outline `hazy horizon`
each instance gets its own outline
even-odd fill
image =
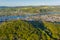
[[[60,0],[32,0],[34,1],[30,0],[0,0],[0,6],[42,6],[40,5],[45,6],[43,5],[53,6],[60,5]]]

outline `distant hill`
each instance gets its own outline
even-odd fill
[[[20,7],[20,8],[31,7],[46,7],[46,6],[14,6],[15,8],[19,8]],[[14,8],[11,6],[0,6],[0,8]],[[60,6],[47,6],[48,7],[56,7],[60,8]]]
[[[0,16],[1,16],[5,15],[3,16],[9,15],[21,15],[22,14],[22,15],[26,13],[26,14],[29,13],[33,14],[35,13],[39,13],[42,12],[40,10],[45,10],[46,13],[47,12],[49,11],[54,12],[60,12],[60,6],[13,6],[15,7],[7,6],[0,6]],[[45,11],[42,11],[43,13]],[[18,12],[17,13],[17,11],[18,11]],[[21,14],[20,14],[20,13],[21,13]]]
[[[0,6],[0,8],[7,8],[9,6]]]

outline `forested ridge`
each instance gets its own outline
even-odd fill
[[[0,16],[6,16],[15,15],[13,16],[18,15],[23,15],[28,14],[31,13],[29,14],[41,13],[40,9],[41,10],[42,8],[42,12],[50,12],[48,11],[53,12],[60,12],[60,6],[24,6],[26,7],[22,6],[24,7],[8,7],[0,8]]]
[[[60,25],[59,24],[55,24],[50,22],[44,22],[34,21],[30,21],[16,20],[12,20],[14,21],[4,22],[1,24],[0,25],[0,40],[59,40],[60,36],[59,37],[60,33]]]

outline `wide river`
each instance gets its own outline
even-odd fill
[[[1,16],[0,18],[0,22],[6,21],[8,20],[19,19],[17,18],[21,19],[28,18],[26,17],[33,16],[37,16],[41,14],[29,14],[22,16],[23,15],[19,16]],[[60,12],[49,12],[49,14],[60,14]]]

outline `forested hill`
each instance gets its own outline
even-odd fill
[[[57,25],[53,23],[44,22],[32,21],[28,21],[16,20],[18,21],[14,20],[16,21],[3,22],[4,23],[0,24],[0,40],[59,40],[60,36],[59,37],[60,33],[59,30],[60,32],[60,26],[59,28],[60,25],[59,24]]]
[[[40,9],[41,10],[42,8],[42,12],[49,12],[47,11],[54,12],[60,12],[60,6],[24,6],[12,7],[4,6],[0,6],[0,16],[5,16],[14,15],[18,15],[29,14],[29,13],[32,14],[37,13],[41,13]]]

